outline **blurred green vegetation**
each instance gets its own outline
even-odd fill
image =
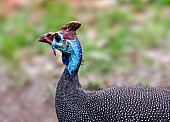
[[[87,88],[92,90],[96,90],[100,89],[100,84],[96,82],[89,82],[87,86]]]
[[[87,72],[92,71],[105,72],[108,70],[113,70],[109,64],[118,65],[124,67],[128,66],[135,65],[132,60],[125,58],[131,56],[135,52],[142,52],[142,50],[154,49],[159,48],[163,48],[169,51],[169,40],[168,42],[169,37],[170,19],[169,13],[170,7],[169,9],[170,2],[165,0],[161,1],[161,0],[154,1],[150,0],[146,1],[139,0],[133,1],[127,1],[121,0],[118,5],[113,7],[113,9],[107,8],[109,9],[95,11],[93,14],[95,15],[94,21],[95,21],[93,26],[96,27],[97,33],[98,33],[95,38],[95,42],[89,46],[89,44],[84,44],[85,57],[87,53],[88,62],[93,63],[89,65]],[[99,42],[101,38],[104,39],[105,43],[99,47],[95,45]],[[101,56],[100,61],[97,55]],[[94,52],[96,56],[90,54]],[[128,10],[123,9],[128,7]],[[148,63],[148,60],[145,61]]]
[[[92,72],[98,72],[103,73],[110,72],[114,72],[112,65],[116,65],[122,67],[130,67],[135,65],[129,57],[135,52],[140,52],[143,50],[158,48],[160,46],[168,50],[170,49],[169,35],[170,21],[169,10],[170,12],[170,0],[149,0],[145,1],[141,0],[129,1],[128,2],[123,0],[118,1],[117,4],[103,9],[92,9],[91,12],[88,8],[75,7],[71,7],[68,1],[64,0],[51,0],[49,1],[45,1],[39,4],[32,4],[32,6],[24,8],[15,15],[2,17],[0,23],[0,56],[10,64],[14,67],[20,64],[20,57],[16,54],[26,47],[30,48],[30,50],[34,49],[35,54],[41,54],[46,51],[48,46],[40,44],[37,44],[38,37],[44,33],[51,31],[54,31],[64,24],[72,20],[78,20],[82,22],[82,28],[78,31],[78,35],[83,45],[83,56],[85,68],[81,68],[80,73],[82,76],[88,74]],[[79,17],[80,13],[83,16],[92,16],[92,19],[89,21],[85,19],[83,20]],[[92,28],[96,33],[93,38],[88,37],[88,33]],[[149,65],[153,63],[150,59],[146,60]],[[92,83],[92,87],[98,88],[98,85]],[[17,78],[17,84],[20,83]],[[15,67],[13,70],[17,70]]]
[[[65,1],[57,1],[59,2],[51,1],[46,1],[42,3],[37,5],[37,6],[32,5],[34,6],[28,8],[24,8],[19,12],[15,15],[11,16],[12,15],[6,16],[1,20],[0,26],[1,30],[0,37],[0,44],[1,42],[0,48],[0,52],[4,57],[12,59],[12,60],[15,59],[15,54],[14,54],[16,50],[20,50],[21,47],[30,46],[31,46],[36,43],[37,43],[38,37],[44,33],[50,31],[56,31],[56,29],[65,23],[75,18],[71,17],[72,13],[72,12],[69,8]],[[38,49],[40,53],[44,50],[40,44],[37,48],[41,48],[39,49]]]

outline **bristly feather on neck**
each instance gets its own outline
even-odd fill
[[[68,54],[62,53],[62,60],[63,62],[66,66],[66,68],[70,75],[73,75],[77,73],[81,63],[82,59],[82,50],[81,45],[78,39],[78,38],[73,39],[75,40],[67,40],[72,46],[73,52],[72,50],[71,54]]]

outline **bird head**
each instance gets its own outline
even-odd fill
[[[76,31],[81,25],[81,23],[76,21],[71,21],[73,22],[70,22],[61,27],[57,32],[49,32],[45,34],[42,35],[39,39],[40,42],[43,42],[48,44],[52,46],[51,47],[53,50],[55,56],[56,54],[56,49],[62,52],[62,58],[63,64],[65,64],[67,69],[70,75],[78,71],[79,67],[81,63],[82,57],[82,51],[80,43],[76,35]]]
[[[75,41],[77,37],[76,35],[76,31],[81,25],[81,23],[77,21],[72,21],[68,23],[63,26],[56,32],[49,32],[47,33],[42,35],[39,39],[40,42],[43,42],[48,44],[51,45],[52,48],[54,52],[54,55],[56,55],[56,49],[60,50],[62,53],[67,54],[71,54],[72,50],[73,52],[74,46],[75,46],[73,42],[74,42],[74,39]]]

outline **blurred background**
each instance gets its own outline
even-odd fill
[[[77,32],[78,37],[82,44],[83,48],[83,62],[79,72],[81,84],[88,90],[97,90],[116,85],[120,86],[125,85],[139,85],[170,88],[170,4],[170,0],[83,0],[0,0],[0,122],[56,122],[57,120],[54,107],[54,98],[55,88],[64,68],[64,67],[61,61],[61,54],[58,52],[57,58],[53,56],[53,52],[49,45],[38,42],[38,38],[43,34],[50,31],[55,31],[63,25],[70,21],[75,20],[82,22],[82,26]]]

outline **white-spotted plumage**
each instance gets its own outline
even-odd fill
[[[149,87],[139,86],[130,86],[114,87],[90,93],[83,90],[80,84],[78,79],[78,75],[71,77],[67,75],[67,71],[66,68],[59,82],[56,94],[56,108],[59,122],[143,122],[170,122],[170,91],[165,89]]]

